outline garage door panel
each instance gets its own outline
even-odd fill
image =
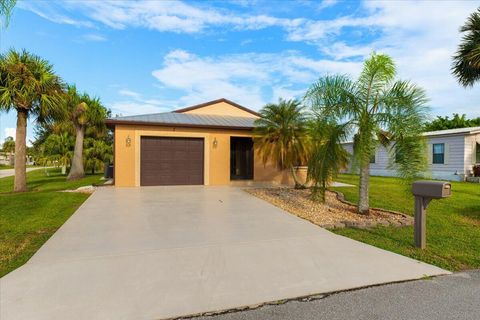
[[[192,185],[203,184],[204,170],[204,139],[194,138],[151,137],[141,137],[141,185]]]

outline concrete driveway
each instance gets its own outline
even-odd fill
[[[159,319],[253,305],[265,302],[302,296],[447,273],[441,269],[333,234],[233,187],[148,187],[144,188],[100,188],[32,258],[27,264],[0,279],[0,320],[22,319]]]

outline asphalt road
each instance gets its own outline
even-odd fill
[[[313,320],[326,319],[331,320],[340,319],[371,320],[380,319],[384,320],[393,319],[437,320],[444,319],[455,319],[459,320],[468,319],[476,320],[480,319],[480,270],[476,270],[428,279],[380,286],[333,294],[308,301],[289,301],[282,304],[262,306],[256,309],[195,318],[197,320],[253,320],[276,319]]]

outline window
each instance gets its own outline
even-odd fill
[[[476,163],[479,164],[480,164],[480,143],[476,143]]]
[[[370,159],[370,163],[373,164],[376,162],[376,157],[375,153],[371,155]]]
[[[397,148],[395,148],[394,155],[394,159],[395,163],[401,163],[402,157],[401,153],[400,152]]]
[[[439,143],[441,144],[433,144],[433,152],[432,163],[435,164],[444,164],[445,156],[445,144],[443,143]]]

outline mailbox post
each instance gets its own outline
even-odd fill
[[[428,205],[432,199],[437,199],[446,198],[451,196],[451,184],[447,182],[435,181],[415,181],[412,186],[412,192],[415,197],[415,206],[414,229],[414,236],[415,246],[424,249],[426,246],[426,210]]]

